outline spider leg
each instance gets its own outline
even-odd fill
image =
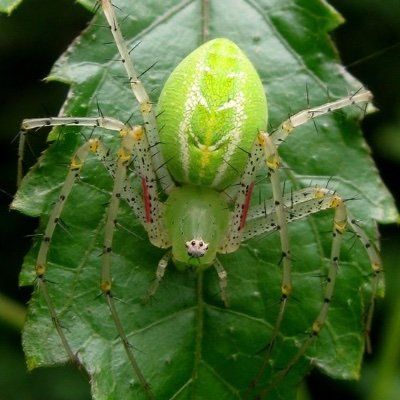
[[[226,308],[229,306],[229,302],[226,291],[227,285],[227,273],[222,264],[217,258],[214,263],[214,266],[219,278],[219,283],[221,294],[221,298]]]
[[[368,353],[372,353],[372,350],[370,338],[370,334],[375,304],[375,300],[377,295],[379,284],[380,278],[383,272],[382,263],[378,251],[374,245],[369,239],[365,232],[361,229],[357,223],[356,219],[348,212],[348,223],[351,228],[355,233],[362,243],[365,248],[370,260],[372,268],[372,287],[370,304],[367,313],[366,321],[365,326],[366,348]]]
[[[218,252],[224,253],[228,253],[236,251],[240,245],[245,226],[254,184],[256,169],[263,158],[263,149],[260,143],[256,140],[248,159],[246,166],[239,183],[238,182],[239,189],[236,194],[234,206],[227,234]]]
[[[155,112],[151,101],[140,79],[139,75],[136,71],[128,48],[123,38],[112,4],[110,0],[101,0],[101,5],[122,60],[124,66],[127,73],[132,91],[140,106],[140,110],[142,114],[146,131],[146,135],[150,146],[150,151],[153,162],[154,169],[156,172],[162,187],[165,192],[169,193],[175,186],[162,155],[158,147],[159,140]]]
[[[109,160],[108,153],[99,138],[92,138],[79,147],[72,157],[68,174],[64,182],[56,204],[51,213],[40,246],[35,269],[39,287],[42,292],[55,327],[70,360],[74,362],[78,361],[64,333],[53,302],[48,292],[45,275],[49,248],[53,234],[58,223],[66,201],[72,190],[74,182],[80,175],[80,171],[89,153],[94,152],[114,178],[113,196],[108,209],[105,233],[101,288],[106,297],[113,320],[120,335],[132,366],[149,399],[153,398],[151,391],[138,366],[119,319],[111,293],[111,270],[110,257],[113,234],[120,197],[125,196],[131,205],[135,203],[134,209],[138,210],[138,218],[143,221],[150,238],[168,247],[161,226],[161,220],[160,216],[162,204],[158,199],[155,174],[151,161],[147,140],[142,127],[130,128],[121,122],[111,118],[68,118],[53,118],[25,120],[22,125],[24,136],[27,130],[44,126],[66,125],[81,126],[94,126],[119,131],[122,138],[122,142],[117,163]],[[126,179],[126,170],[132,159],[132,150],[139,155],[136,162],[142,185],[143,199],[136,195]]]
[[[160,260],[156,271],[156,278],[148,290],[148,291],[144,299],[144,302],[148,302],[151,297],[153,297],[157,290],[164,276],[165,272],[165,271],[172,256],[172,252],[168,251]]]
[[[286,217],[288,223],[305,218],[310,215],[325,210],[335,208],[333,239],[331,249],[331,263],[328,274],[327,283],[324,293],[324,302],[317,317],[312,324],[310,335],[295,355],[283,370],[274,376],[271,384],[262,393],[262,399],[290,370],[305,353],[318,335],[325,322],[332,297],[336,278],[342,237],[347,225],[354,231],[364,247],[369,257],[373,272],[371,299],[366,318],[366,333],[368,334],[371,324],[375,298],[382,269],[380,258],[378,252],[365,233],[358,225],[356,220],[347,210],[343,199],[335,192],[326,188],[311,187],[298,190],[292,194],[284,196],[283,201],[284,207],[288,210]],[[277,221],[273,201],[249,209],[247,224],[243,236],[243,241],[272,231],[277,230]],[[251,387],[256,386],[266,369],[269,357],[268,348],[262,365],[256,377],[252,382]],[[369,339],[367,334],[366,340],[368,348]]]
[[[144,204],[143,197],[137,191],[133,189],[128,178],[126,178],[122,191],[122,196],[128,204],[134,213],[146,230],[146,217]],[[109,156],[109,152],[104,145],[100,142],[98,147],[96,150],[96,154],[110,175],[113,179],[115,178],[116,164],[115,159]],[[133,175],[137,178],[137,172]]]
[[[288,300],[292,290],[291,279],[291,257],[287,227],[287,221],[286,212],[283,201],[283,196],[281,184],[279,176],[279,169],[281,162],[277,149],[269,135],[261,131],[257,137],[247,163],[245,170],[239,183],[239,190],[236,197],[234,208],[227,236],[219,251],[227,253],[234,251],[238,248],[246,231],[247,220],[249,208],[254,182],[255,171],[259,165],[261,160],[265,162],[272,185],[273,197],[273,210],[276,220],[276,227],[279,231],[282,251],[282,273],[280,307],[279,311],[268,348],[265,363],[266,364],[279,332],[280,327],[285,311]]]
[[[101,277],[101,289],[106,299],[113,320],[126,352],[131,365],[148,399],[155,399],[151,391],[150,387],[138,365],[133,351],[119,317],[111,290],[112,285],[111,270],[111,259],[112,245],[116,220],[120,201],[127,174],[127,167],[131,161],[132,153],[136,144],[140,142],[144,136],[142,127],[134,127],[133,129],[122,132],[123,137],[118,156],[117,166],[115,172],[114,186],[110,203],[108,207],[104,235]]]
[[[260,398],[264,398],[272,388],[286,376],[291,369],[305,353],[318,336],[326,320],[335,286],[339,265],[339,261],[340,251],[343,234],[346,228],[347,222],[347,212],[345,204],[340,196],[333,195],[331,207],[335,208],[335,212],[333,226],[333,236],[331,249],[330,264],[327,280],[327,283],[325,287],[323,304],[318,315],[311,326],[310,332],[308,337],[298,351],[290,360],[284,369],[278,373],[273,377],[270,385],[260,393]]]
[[[58,126],[85,126],[94,128],[99,127],[114,131],[119,131],[125,127],[125,124],[118,120],[108,117],[99,117],[95,118],[85,117],[50,117],[48,118],[43,118],[27,119],[23,120],[19,137],[18,156],[17,179],[17,185],[19,188],[23,175],[23,161],[26,138],[29,130],[35,129],[39,129],[43,127]]]
[[[169,241],[164,232],[161,221],[162,208],[163,206],[159,199],[157,188],[157,182],[156,173],[152,164],[152,157],[149,149],[150,147],[145,136],[136,143],[137,152],[141,155],[136,162],[136,167],[139,172],[143,192],[141,197],[132,187],[127,179],[122,189],[122,195],[134,212],[148,233],[150,241],[156,246],[165,248],[169,246]],[[31,119],[26,119],[22,121],[18,155],[18,176],[17,180],[19,186],[22,179],[23,171],[23,159],[26,136],[29,130],[41,128],[47,126],[66,126],[102,128],[114,131],[123,132],[130,129],[126,124],[114,118],[101,116],[103,117],[55,117]],[[109,159],[108,152],[100,140],[95,149],[96,154],[102,162],[112,177],[114,176],[115,165],[114,161]]]
[[[283,196],[283,204],[286,211],[287,224],[304,218],[310,215],[331,208],[330,204],[335,192],[329,189],[316,186],[301,189],[289,194]],[[249,209],[247,220],[242,239],[243,241],[277,230],[277,223],[276,216],[274,212],[274,201],[270,200]]]
[[[100,139],[91,139],[79,148],[72,157],[68,173],[61,190],[56,203],[50,215],[41,241],[36,263],[35,270],[39,288],[42,293],[50,313],[54,325],[61,340],[62,344],[68,355],[69,359],[73,362],[77,362],[77,358],[72,350],[70,345],[66,338],[59,319],[56,313],[54,304],[48,292],[45,274],[46,274],[47,258],[51,240],[56,227],[59,222],[61,214],[67,199],[72,189],[75,179],[80,176],[80,171],[90,151],[95,152]]]
[[[151,156],[149,150],[149,146],[146,137],[143,135],[135,144],[135,152],[141,157],[137,157],[135,168],[138,172],[136,175],[140,180],[142,189],[142,196],[139,195],[132,187],[126,175],[121,191],[121,195],[132,209],[139,220],[147,231],[151,243],[158,247],[165,248],[169,247],[170,243],[163,228],[161,216],[163,212],[163,205],[159,200],[157,189],[157,178],[151,162]],[[108,152],[103,145],[99,145],[96,153],[112,177],[115,178],[116,167],[114,161],[109,159]],[[126,126],[121,132],[129,130]]]
[[[282,254],[281,260],[282,264],[282,271],[281,290],[280,305],[277,317],[267,349],[265,354],[263,366],[255,380],[254,383],[258,381],[264,371],[278,335],[284,315],[286,309],[287,303],[292,291],[291,274],[291,256],[287,226],[287,213],[284,204],[283,193],[279,173],[281,162],[277,149],[268,133],[261,132],[257,138],[264,152],[264,157],[272,185],[273,199],[273,208],[276,221],[275,229],[279,231]]]
[[[157,177],[152,162],[152,156],[149,147],[150,147],[143,128],[143,134],[135,144],[134,152],[139,156],[134,158],[135,167],[138,172],[141,183],[145,215],[145,222],[144,226],[148,234],[150,240],[153,245],[162,248],[168,248],[171,244],[163,225],[163,203],[159,200],[157,184]],[[129,188],[128,183],[126,183],[127,188]],[[123,192],[125,191],[123,187]]]
[[[315,118],[326,114],[336,110],[342,109],[342,108],[364,102],[369,102],[372,100],[373,96],[371,92],[366,90],[362,90],[357,92],[354,94],[320,106],[301,111],[292,116],[279,125],[279,127],[275,130],[271,136],[274,144],[278,147],[293,131],[297,127]]]

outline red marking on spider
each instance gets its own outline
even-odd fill
[[[144,203],[145,211],[146,222],[148,223],[152,222],[151,211],[151,202],[147,184],[146,179],[143,177],[141,181],[143,192],[143,199]]]
[[[251,197],[254,186],[254,182],[252,182],[249,186],[247,191],[243,209],[240,220],[240,224],[239,229],[240,230],[244,227],[246,220],[248,211],[250,204]]]

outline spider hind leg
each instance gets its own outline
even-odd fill
[[[342,243],[343,235],[347,227],[354,231],[368,255],[372,269],[372,291],[365,322],[365,329],[368,334],[370,328],[375,298],[377,294],[379,280],[382,270],[379,254],[372,242],[348,210],[345,202],[342,197],[335,192],[326,188],[314,187],[309,187],[284,196],[283,203],[287,211],[286,218],[288,223],[306,218],[312,214],[331,209],[335,210],[333,223],[330,265],[325,282],[325,287],[323,295],[323,303],[309,330],[309,335],[284,368],[273,376],[268,387],[261,392],[261,398],[265,397],[290,371],[293,367],[306,353],[309,348],[316,340],[327,319],[329,308],[333,298],[336,279],[339,271],[339,260]],[[244,240],[276,230],[277,222],[272,200],[265,204],[250,209],[246,229],[243,235]],[[263,362],[257,375],[253,381],[249,390],[253,390],[258,385],[266,370],[272,347],[268,345],[265,353]],[[368,335],[366,335],[366,344],[368,350]],[[275,330],[272,335],[274,338]]]

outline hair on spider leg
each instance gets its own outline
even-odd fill
[[[23,236],[26,238],[31,238],[35,239],[38,238],[42,238],[44,234],[42,233],[34,233],[32,234],[28,234]]]
[[[287,180],[285,179],[284,179],[282,187],[282,198],[285,194],[285,192]]]
[[[259,235],[252,238],[252,241],[256,243],[259,242],[267,237],[272,235],[276,233],[276,229],[275,229]],[[243,241],[240,245],[240,247],[246,243],[244,242]]]
[[[250,158],[251,154],[251,153],[245,149],[238,145],[236,145],[236,149],[237,148],[248,155]]]
[[[355,245],[359,238],[356,233],[351,231],[347,231],[346,234],[352,236],[348,239],[349,243],[351,240],[351,242],[350,246],[346,248],[345,245],[343,245],[344,249],[348,251],[346,252],[351,252],[353,249]]]
[[[101,109],[99,102],[98,96],[96,96],[96,106],[98,114],[101,118],[104,118],[104,115]]]
[[[156,169],[155,168],[155,172],[156,172],[160,169],[166,165],[173,159],[177,156],[175,155],[172,156],[163,163]]]
[[[116,228],[120,228],[125,231],[132,235],[140,240],[145,240],[141,236],[130,230],[117,221],[114,221]]]
[[[45,277],[40,278],[45,282],[48,283],[55,285],[59,285],[61,283],[56,281],[50,280],[47,276]],[[39,278],[37,277],[35,277],[35,280]]]
[[[364,86],[362,86],[353,93],[349,96],[350,98],[351,99],[352,99],[360,92],[365,89],[367,88]]]
[[[128,305],[129,303],[121,298],[114,295],[115,291],[113,288],[113,291],[109,292],[107,295],[111,297],[113,299],[123,304]]]
[[[312,272],[307,272],[302,275],[312,278],[324,279],[323,280],[323,281],[327,280],[328,276],[328,274],[322,273],[314,273],[314,271],[310,271]]]
[[[255,185],[257,185],[265,181],[269,181],[268,177],[269,179],[269,177],[264,174],[265,175],[260,176],[262,177],[257,180],[255,180]],[[257,179],[257,175],[255,178]]]
[[[54,222],[71,237],[73,237],[73,236],[70,231],[67,224],[59,217],[54,221]]]
[[[332,176],[329,177],[324,187],[326,188],[324,189],[334,190],[333,188],[329,187],[329,186],[331,182],[334,178],[333,174]]]
[[[166,110],[162,110],[157,114],[154,116],[157,118],[162,115],[165,111]]]
[[[280,258],[277,264],[279,266],[281,266],[283,262],[284,259],[286,258],[291,259],[289,260],[293,263],[295,263],[298,261],[294,258],[293,258],[292,254],[287,254],[284,252],[282,252],[280,256]]]
[[[315,130],[318,136],[320,134],[316,120],[313,118],[312,117],[312,122]]]
[[[236,169],[238,168],[236,168],[231,164],[224,158],[221,159],[231,168],[237,173],[240,174],[240,172]]]
[[[228,197],[231,202],[235,201],[234,200],[234,199],[226,190],[225,188],[221,193],[227,197]],[[227,209],[230,209],[229,205],[228,207],[227,205]]]
[[[145,70],[141,73],[139,74],[137,78],[139,79],[150,70],[160,61],[158,60],[157,60],[152,64]]]
[[[99,10],[101,6],[101,0],[96,0],[93,5],[91,9],[90,8],[91,13],[96,14]]]
[[[166,125],[164,124],[159,128],[159,132],[160,132],[164,129]]]
[[[108,30],[112,28],[111,27],[110,25],[100,24],[90,23],[90,26],[102,28],[107,28]]]
[[[134,346],[132,344],[128,339],[127,337],[125,341],[125,343],[130,349],[134,349],[135,351],[140,353],[145,354],[145,352]],[[118,333],[116,333],[115,337],[114,335],[114,340],[120,339],[123,340],[120,334]],[[109,293],[109,294],[105,295],[110,297],[110,299],[118,301],[119,300],[115,297],[111,295],[111,293]]]
[[[159,150],[150,155],[150,158],[154,158],[153,157],[158,155],[161,151],[162,150]]]
[[[310,108],[310,99],[309,94],[308,81],[305,82],[306,98],[307,104],[307,108]]]
[[[130,53],[137,48],[142,42],[140,39],[139,41],[134,44],[130,50],[128,50],[128,54],[132,54]]]
[[[363,200],[360,198],[360,194],[357,194],[353,196],[348,198],[343,198],[343,200],[342,198],[343,202],[348,202],[352,201]]]
[[[330,102],[332,101],[332,98],[330,90],[328,86],[326,86],[325,90],[326,88],[326,91],[327,101]]]
[[[153,145],[149,145],[148,148],[149,149],[150,149],[157,146],[161,144],[165,144],[164,145],[168,143],[166,142],[159,141],[155,142]]]
[[[134,110],[124,122],[124,124],[130,126],[130,121],[133,117],[135,115],[135,111]]]

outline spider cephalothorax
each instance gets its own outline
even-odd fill
[[[170,194],[165,207],[165,223],[172,246],[172,255],[175,262],[181,268],[185,268],[185,266],[192,265],[202,268],[212,265],[215,260],[217,252],[221,246],[227,231],[229,220],[229,214],[228,205],[222,194],[212,189],[200,186],[188,185],[180,187],[176,187]]]

